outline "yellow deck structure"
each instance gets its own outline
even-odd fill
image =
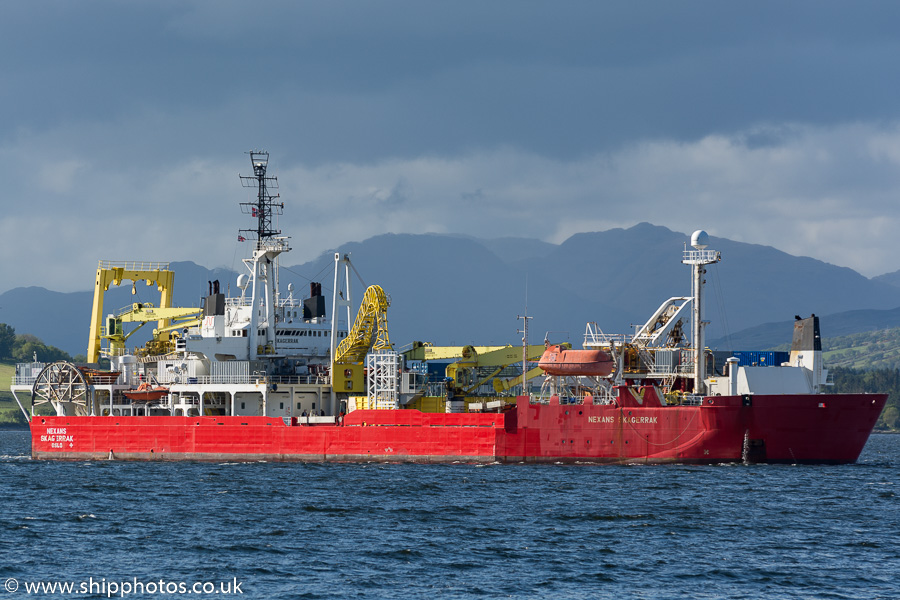
[[[124,281],[132,281],[134,286],[141,281],[145,281],[147,286],[156,285],[161,295],[158,309],[171,309],[174,290],[174,272],[169,269],[169,263],[137,262],[122,262],[100,261],[96,276],[87,353],[87,361],[94,364],[100,360],[101,334],[104,316],[104,295],[111,285],[119,286]],[[169,334],[165,329],[168,325],[168,319],[164,318],[158,320],[158,327],[162,341],[168,340]]]

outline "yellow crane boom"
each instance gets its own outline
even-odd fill
[[[363,378],[363,365],[366,355],[371,349],[380,350],[393,348],[389,339],[386,310],[390,305],[390,298],[379,285],[373,285],[366,289],[354,323],[346,338],[342,340],[335,351],[332,367],[332,386],[335,391],[348,392],[362,392],[365,388]]]
[[[117,355],[124,351],[127,339],[147,323],[154,321],[165,322],[169,323],[166,327],[154,329],[153,333],[154,339],[149,344],[157,349],[165,347],[168,342],[168,332],[181,328],[199,325],[201,321],[198,317],[203,309],[197,308],[178,308],[174,307],[158,308],[149,303],[134,303],[131,307],[107,318],[106,333],[101,335],[101,339],[105,339],[109,342],[108,354]],[[126,334],[122,326],[124,322],[141,323],[138,327]]]

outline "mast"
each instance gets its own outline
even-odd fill
[[[522,340],[523,344],[522,357],[522,396],[526,395],[527,369],[528,341],[528,321],[533,318],[528,316],[527,300],[528,284],[527,274],[526,273],[525,288],[525,308],[524,315],[517,316],[517,319],[521,319],[523,322],[523,328],[520,332],[523,336]]]
[[[250,155],[254,175],[250,176],[239,175],[243,187],[258,189],[256,202],[241,202],[242,213],[257,217],[257,229],[241,229],[240,233],[246,233],[248,238],[256,240],[256,250],[262,249],[267,239],[281,234],[280,230],[273,229],[272,216],[283,214],[284,204],[276,202],[280,197],[280,192],[272,196],[269,192],[269,188],[278,189],[277,177],[267,176],[268,152],[255,150],[245,153]]]
[[[280,194],[271,195],[269,189],[278,189],[277,177],[267,176],[267,168],[269,153],[265,151],[254,150],[249,152],[254,174],[250,176],[239,175],[243,187],[257,188],[257,197],[255,202],[240,202],[242,212],[257,218],[257,229],[241,229],[237,240],[255,239],[256,245],[251,259],[243,259],[252,274],[251,303],[249,334],[249,355],[251,360],[257,359],[258,345],[257,340],[261,316],[260,303],[264,309],[264,319],[266,326],[266,339],[274,348],[275,340],[275,320],[278,286],[278,254],[290,250],[286,237],[280,237],[281,231],[273,228],[273,215],[282,215],[284,206],[283,202],[277,202]]]
[[[527,303],[525,313],[526,314],[517,316],[517,319],[523,320],[523,329],[519,332],[523,334],[522,341],[523,345],[522,358],[522,396],[526,395],[527,369],[528,339],[528,320],[533,319],[533,317],[527,316]]]
[[[692,339],[694,347],[694,394],[705,394],[704,328],[706,324],[702,319],[702,294],[705,281],[704,276],[706,272],[705,265],[721,261],[720,252],[706,249],[709,241],[709,235],[704,230],[696,230],[691,237],[691,244],[694,250],[685,249],[682,262],[684,264],[692,265]]]

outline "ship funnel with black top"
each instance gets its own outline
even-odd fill
[[[325,297],[322,295],[320,282],[310,282],[310,296],[304,300],[303,317],[308,320],[313,319],[324,318],[326,314],[325,309]]]
[[[799,315],[795,316],[793,336],[790,354],[790,366],[801,366],[812,371],[812,385],[814,393],[818,391],[820,386],[827,385],[827,371],[823,367],[819,317],[813,314],[809,317],[802,319]]]

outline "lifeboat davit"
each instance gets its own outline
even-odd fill
[[[610,375],[614,368],[614,362],[609,354],[601,350],[584,350],[564,349],[558,345],[547,347],[540,360],[538,366],[550,375],[561,376],[599,376],[604,377]]]

